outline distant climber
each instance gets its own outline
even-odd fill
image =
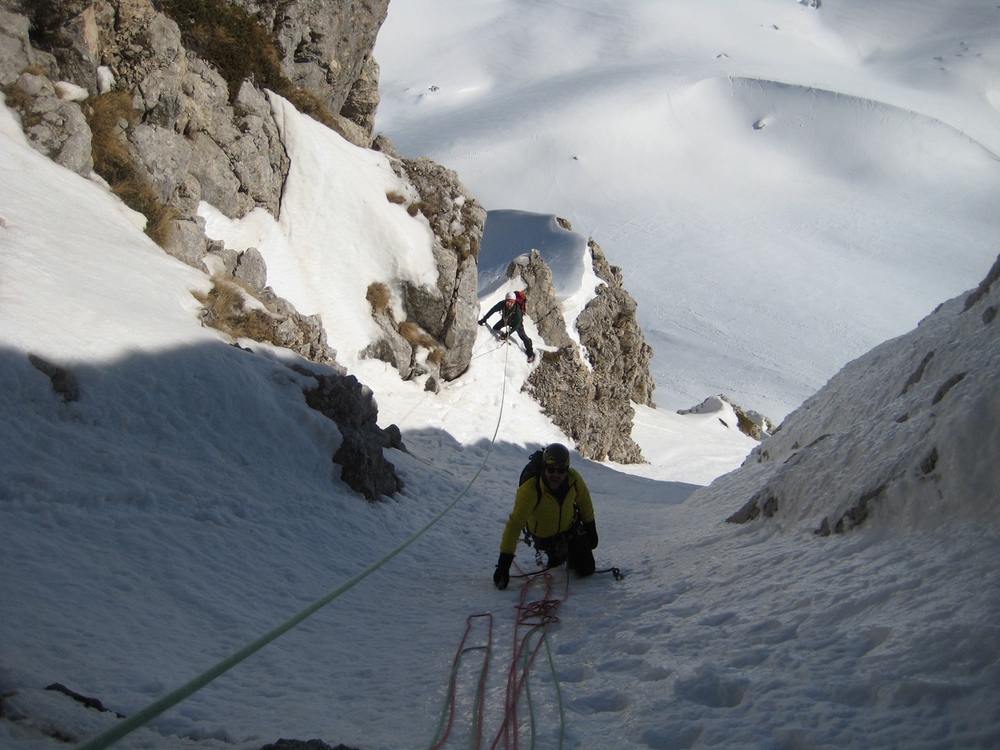
[[[511,566],[521,530],[526,528],[536,549],[546,553],[548,569],[565,563],[581,577],[593,575],[596,567],[593,551],[599,544],[593,505],[589,491],[579,472],[569,467],[570,455],[565,445],[553,443],[531,459],[539,464],[534,468],[531,461],[522,473],[513,509],[509,517],[501,540],[500,553],[493,577],[494,584],[503,591],[509,583]]]
[[[479,325],[487,325],[488,318],[498,311],[502,316],[492,327],[493,331],[497,333],[505,341],[513,332],[517,333],[524,345],[528,363],[533,362],[535,358],[532,341],[525,332],[523,327],[524,309],[523,302],[518,299],[518,293],[512,292],[507,293],[505,299],[495,305],[478,321]],[[505,333],[500,331],[506,327]],[[523,293],[520,294],[523,300]]]

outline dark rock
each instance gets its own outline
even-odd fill
[[[49,377],[54,391],[61,396],[64,402],[72,402],[77,400],[79,396],[79,388],[75,377],[71,371],[53,364],[33,354],[28,354],[28,360],[38,370]]]
[[[353,376],[333,374],[317,375],[309,372],[317,381],[317,386],[305,391],[306,403],[335,422],[342,433],[343,442],[332,460],[341,466],[341,479],[353,489],[362,494],[371,502],[376,502],[383,496],[392,496],[404,487],[393,465],[384,458],[383,449],[394,444],[403,445],[397,427],[390,435],[377,426],[378,409],[372,391]]]
[[[342,744],[333,747],[318,739],[314,739],[306,741],[298,740],[280,739],[276,742],[264,746],[259,750],[358,750]]]

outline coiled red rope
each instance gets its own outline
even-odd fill
[[[539,653],[548,646],[547,636],[550,628],[559,623],[558,610],[568,596],[569,578],[567,571],[562,596],[553,596],[553,577],[547,570],[521,576],[524,580],[515,609],[517,615],[514,623],[511,656],[507,676],[501,724],[489,746],[490,750],[519,750],[519,706],[524,696],[532,717],[531,730],[534,737],[534,712],[528,685],[528,678]],[[493,644],[493,614],[485,613],[468,616],[466,626],[453,660],[447,698],[431,750],[441,750],[453,735],[459,698],[458,682],[464,656],[476,650],[485,652],[476,681],[476,693],[467,747],[483,750],[483,740],[486,690]],[[472,631],[477,621],[486,622],[485,644],[469,645]],[[557,675],[549,651],[549,662],[554,684],[558,693]],[[559,702],[561,747],[564,725],[560,693]],[[532,595],[539,593],[541,598],[531,599]]]
[[[522,694],[526,689],[528,677],[536,658],[543,646],[547,646],[547,636],[550,628],[559,623],[558,611],[562,603],[569,597],[569,575],[565,576],[565,587],[561,597],[553,597],[553,577],[546,571],[525,578],[516,608],[518,615],[514,628],[511,658],[507,681],[504,714],[501,726],[490,746],[491,750],[502,746],[505,750],[519,750],[519,728],[518,707]],[[528,601],[529,593],[541,586],[545,591],[540,599]],[[538,635],[532,647],[531,638]],[[559,685],[553,671],[554,684]]]

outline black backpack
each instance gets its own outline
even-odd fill
[[[543,454],[543,450],[537,450],[529,456],[529,460],[521,472],[518,483],[518,488],[522,485],[529,479],[534,478],[537,480],[541,475],[544,467]],[[538,491],[540,497],[541,491],[539,486]]]

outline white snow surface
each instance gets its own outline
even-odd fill
[[[640,323],[653,350],[658,404],[673,409],[689,408],[711,392],[726,392],[739,404],[779,421],[851,359],[912,327],[938,304],[977,283],[996,256],[1000,223],[1000,8],[980,0],[824,0],[819,4],[792,0],[585,0],[581,2],[394,0],[374,51],[381,68],[378,126],[405,156],[426,155],[452,168],[489,211],[518,210],[564,217],[585,237],[593,237],[624,272],[626,287],[637,300]]]
[[[997,18],[991,5],[968,2],[728,2],[532,3],[393,0],[376,55],[383,67],[383,128],[404,154],[424,150],[458,173],[492,212],[483,259],[482,309],[507,288],[494,272],[527,250],[522,229],[551,261],[565,311],[583,306],[594,278],[581,257],[590,234],[624,272],[658,353],[658,380],[669,409],[637,408],[634,435],[650,463],[629,468],[573,458],[593,492],[600,535],[598,567],[619,567],[626,578],[551,576],[559,619],[545,633],[518,711],[521,748],[924,748],[1000,746],[1000,557],[996,333],[954,299],[915,330],[848,364],[820,394],[800,403],[857,354],[910,329],[939,303],[977,285],[997,254]],[[483,331],[468,373],[435,395],[358,353],[370,332],[364,291],[372,279],[434,283],[426,224],[384,198],[399,185],[383,158],[346,143],[273,99],[293,165],[278,221],[258,212],[236,223],[203,206],[210,232],[236,250],[255,245],[267,258],[270,284],[304,312],[321,314],[340,360],[376,393],[382,425],[398,424],[409,452],[386,451],[406,486],[397,497],[371,505],[343,485],[331,457],[342,440],[336,425],[306,406],[294,354],[243,340],[249,354],[200,324],[192,291],[208,289],[209,277],[166,256],[141,233],[134,216],[101,186],[70,173],[29,149],[5,107],[0,113],[0,714],[0,747],[45,750],[88,739],[119,721],[43,688],[55,681],[132,716],[353,579],[440,518],[400,553],[286,634],[118,742],[117,748],[256,748],[285,736],[373,750],[434,746],[467,617],[489,613],[493,628],[481,746],[519,746],[501,732],[521,584],[497,592],[490,579],[517,475],[530,449],[566,438],[520,390],[530,368],[515,346],[499,348]],[[455,726],[445,747],[469,747],[487,627],[475,618],[458,674]],[[721,391],[775,418],[792,411],[784,428],[732,474],[756,444],[738,432],[731,409],[682,415],[673,412]],[[895,477],[869,522],[845,535],[813,534],[885,474]],[[766,483],[787,512],[740,527],[722,522]],[[64,403],[27,354],[70,369],[80,398]],[[568,215],[578,231],[559,229],[551,215]],[[519,549],[517,564],[533,571],[531,550]]]

